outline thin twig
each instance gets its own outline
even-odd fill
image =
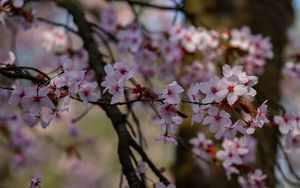
[[[141,156],[143,160],[144,161],[148,164],[150,168],[154,173],[160,180],[162,182],[167,185],[170,184],[170,181],[162,175],[162,174],[157,168],[151,160],[144,151],[136,142],[136,141],[131,138],[130,139],[130,144]]]

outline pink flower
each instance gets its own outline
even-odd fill
[[[206,97],[201,101],[204,103],[211,103],[215,101],[216,102],[220,102],[224,99],[217,95],[217,93],[221,90],[222,84],[221,80],[217,77],[216,77],[211,79],[207,82],[201,82],[199,85],[200,91],[204,94],[206,94]]]
[[[104,68],[106,73],[105,80],[100,85],[106,88],[103,91],[104,94],[108,89],[108,91],[112,96],[111,104],[112,102],[112,104],[116,102],[117,102],[118,99],[124,95],[124,91],[125,83],[128,80],[133,77],[135,70],[134,66],[130,66],[125,63],[117,62],[119,63],[113,64],[115,65],[107,64]]]
[[[187,30],[183,28],[181,23],[178,23],[178,22],[173,26],[170,27],[168,31],[170,36],[169,35],[170,40],[178,41],[179,40],[183,38],[186,31]]]
[[[141,31],[138,25],[134,24],[132,25],[131,25],[125,30],[121,30],[117,33],[117,37],[119,41],[118,45],[121,50],[127,50],[131,52],[137,52],[141,45],[143,40],[143,36]]]
[[[242,164],[242,160],[239,154],[235,149],[235,147],[226,147],[225,150],[218,151],[217,154],[216,154],[219,159],[223,160],[223,165],[226,169],[227,168],[234,164]]]
[[[170,184],[167,186],[161,182],[159,182],[155,184],[155,188],[175,188],[177,187],[173,184]]]
[[[167,143],[174,144],[172,145],[177,145],[177,142],[172,136],[168,135],[160,135],[155,137],[155,141],[159,141],[159,142],[163,141]]]
[[[230,118],[230,114],[222,110],[221,110],[214,106],[212,106],[208,109],[207,113],[208,113],[206,117],[204,118],[202,123],[205,125],[209,125],[209,128],[211,132],[216,133],[216,135],[223,134],[225,130],[225,127],[230,126],[232,122],[231,122]]]
[[[212,140],[208,139],[206,139],[205,135],[202,133],[198,133],[196,138],[191,138],[189,142],[193,147],[192,151],[196,156],[206,160],[210,159],[211,157],[210,158],[209,148],[213,147],[213,145]]]
[[[233,82],[225,80],[223,80],[223,85],[221,89],[217,92],[217,96],[221,97],[219,98],[225,98],[225,96],[229,105],[233,105],[238,99],[238,97],[243,95],[247,93],[247,91],[248,91],[246,86],[236,83],[238,82]]]
[[[238,181],[241,187],[242,188],[266,188],[264,181],[266,179],[266,175],[262,173],[263,172],[259,169],[257,169],[253,172],[248,173],[246,177],[240,176],[238,177]]]
[[[279,130],[282,134],[286,134],[290,132],[296,125],[296,121],[289,116],[287,115],[283,116],[274,116],[274,122],[279,125]]]
[[[160,106],[159,113],[165,121],[165,122],[169,123],[174,121],[175,119],[175,122],[178,122],[178,124],[182,122],[182,118],[177,115],[177,110],[178,112],[176,105],[172,104],[165,104]]]
[[[285,149],[289,150],[292,149],[299,149],[300,147],[300,134],[294,134],[290,133],[286,135],[285,136]]]
[[[33,88],[28,88],[28,95],[25,96],[22,100],[22,107],[27,110],[32,114],[34,115],[40,112],[41,108],[41,107],[54,108],[54,105],[47,95],[49,92],[49,88],[47,87],[42,87],[37,89]]]
[[[17,106],[25,96],[29,94],[28,89],[29,91],[29,89],[22,86],[16,86],[12,93],[11,97],[9,99],[9,104],[14,105],[12,106]]]
[[[170,41],[165,39],[163,40],[162,40],[159,47],[160,49],[161,54],[163,54],[163,58],[165,59],[167,65],[168,64],[173,64],[174,62],[178,62],[183,57],[183,53],[180,47],[179,46],[177,41]]]
[[[128,63],[118,62],[113,65],[113,66],[116,72],[113,74],[119,74],[120,78],[120,81],[118,82],[125,82],[134,76],[135,70],[135,66],[127,64]]]
[[[192,83],[187,93],[188,97],[190,102],[200,102],[200,84],[198,83],[192,84],[194,83]],[[191,104],[192,108],[194,112],[199,110],[199,108],[200,108],[198,104]]]
[[[113,33],[117,31],[117,16],[115,11],[113,7],[114,6],[108,6],[103,12],[102,10],[100,21],[100,25],[108,31]]]
[[[64,29],[60,28],[54,28],[53,30],[47,31],[43,33],[43,39],[42,43],[44,48],[49,51],[52,51],[57,53],[61,53],[66,51],[68,47],[68,41],[66,33]]]
[[[91,82],[84,81],[80,86],[80,88],[78,92],[78,94],[80,98],[83,102],[84,106],[87,107],[89,102],[95,102],[100,98],[100,94],[99,90],[97,86],[97,83],[95,82],[89,83]]]
[[[163,98],[165,99],[164,101],[169,104],[176,104],[180,103],[180,98],[179,94],[183,92],[185,90],[179,85],[178,85],[176,81],[173,81],[171,84],[167,85],[163,93]]]
[[[224,77],[228,80],[233,82],[246,83],[248,82],[248,78],[245,72],[243,72],[243,67],[241,66],[233,66],[232,69],[229,65],[225,64],[222,68]]]
[[[183,37],[181,41],[181,44],[186,51],[190,53],[194,53],[197,49],[197,46],[200,41],[200,37],[199,33],[196,28],[191,26],[192,27],[187,28],[184,33]]]
[[[230,124],[229,126],[225,126],[225,130],[224,131],[220,131],[214,136],[218,139],[219,139],[223,136],[225,136],[223,137],[229,140],[233,140],[235,137],[237,132],[239,132],[243,134],[246,134],[246,130],[244,129],[240,123],[239,119],[238,121],[237,121],[233,124],[232,125]]]
[[[23,120],[31,127],[33,127],[40,122],[40,123],[42,127],[43,128],[47,128],[49,125],[49,121],[48,121],[43,118],[41,113],[36,114],[26,113],[24,114],[23,115]]]
[[[144,174],[146,170],[146,163],[144,161],[140,160],[140,162],[139,160],[136,168],[136,173],[139,175]]]
[[[191,124],[192,126],[195,122],[200,123],[203,121],[203,117],[204,118],[206,113],[205,110],[211,106],[209,105],[203,105],[198,108],[192,111],[194,111],[194,112],[192,116]]]
[[[261,106],[257,108],[257,114],[255,120],[256,118],[257,125],[258,127],[262,127],[265,123],[269,123],[269,119],[267,117],[267,112],[268,112],[267,110],[268,106],[266,105],[267,101],[268,100],[264,101],[262,105]]]
[[[67,76],[66,80],[67,78],[67,82],[69,89],[69,91],[73,93],[77,93],[79,89],[80,84],[81,84],[84,79],[85,73],[85,71],[71,71],[64,74]]]
[[[250,44],[250,29],[248,27],[244,27],[239,30],[235,29],[232,30],[231,33],[230,45],[234,46],[232,47],[237,47],[243,49],[243,50],[247,50],[249,48]]]

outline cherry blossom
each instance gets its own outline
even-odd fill
[[[68,42],[65,29],[59,28],[55,28],[51,30],[44,32],[42,40],[43,40],[43,46],[46,50],[56,52],[58,53],[66,51],[68,46]]]
[[[202,158],[200,159],[205,159],[207,160],[211,158],[214,153],[211,152],[215,151],[213,149],[213,144],[212,140],[208,139],[206,139],[205,135],[203,133],[199,133],[198,132],[197,137],[190,139],[189,143],[193,145],[192,151],[196,156]]]
[[[12,93],[10,98],[9,99],[9,104],[14,105],[12,106],[17,106],[26,95],[29,95],[29,89],[22,86],[18,86],[20,85],[16,86]]]
[[[155,137],[155,141],[160,141],[158,142],[162,141],[175,145],[177,145],[177,142],[172,136],[168,135],[160,135]]]
[[[290,116],[286,115],[284,116],[274,116],[274,122],[279,125],[279,130],[282,134],[286,134],[293,129],[293,128],[296,124],[295,120],[293,120]]]
[[[254,133],[256,128],[260,128],[264,126],[266,124],[270,122],[267,116],[268,109],[267,109],[268,107],[266,103],[267,103],[267,99],[266,102],[265,100],[261,106],[257,108],[256,113],[256,115],[253,119],[249,114],[248,116],[248,121],[247,119],[248,124],[248,127],[246,129],[246,133],[248,134],[252,134]]]
[[[89,102],[95,102],[100,98],[100,94],[99,89],[96,82],[91,83],[84,81],[80,86],[80,88],[78,92],[78,94],[80,98],[83,102],[84,106],[87,107]]]
[[[238,165],[243,163],[241,156],[247,154],[249,150],[246,146],[246,144],[242,139],[238,140],[236,137],[235,139],[231,141],[225,139],[222,145],[224,149],[225,150],[218,151],[217,154],[216,154],[219,159],[223,160],[223,166],[226,168],[230,166],[235,164]]]
[[[215,136],[224,134],[225,128],[226,126],[230,126],[232,123],[230,119],[230,114],[214,106],[212,106],[208,109],[207,114],[208,115],[204,118],[202,123],[205,125],[209,125],[209,129],[211,132],[216,134]]]
[[[143,37],[139,27],[137,26],[139,25],[132,24],[134,25],[130,25],[127,29],[123,30],[121,30],[117,33],[117,37],[119,41],[118,45],[121,50],[127,50],[132,52],[136,52],[139,48],[143,40]]]
[[[229,105],[233,105],[238,99],[239,96],[242,96],[246,94],[247,92],[247,87],[241,84],[236,83],[238,82],[233,82],[225,80],[223,80],[223,84],[220,90],[220,91],[217,92],[217,96],[221,97],[219,98],[225,98],[225,96]]]
[[[54,108],[54,105],[47,95],[50,91],[48,87],[42,87],[40,88],[28,88],[28,95],[24,96],[22,99],[22,107],[27,110],[32,114],[34,115],[40,112],[42,107]]]
[[[182,39],[181,43],[184,49],[188,52],[192,53],[196,51],[197,50],[197,46],[200,41],[199,34],[197,31],[197,29],[191,26],[185,30],[184,35],[182,38]]]
[[[240,176],[239,175],[238,181],[241,187],[244,188],[265,188],[266,186],[264,182],[265,178],[266,180],[266,175],[264,175],[260,169],[257,169],[253,172],[248,173],[246,177]]]
[[[215,77],[206,82],[201,82],[199,85],[200,91],[204,94],[206,94],[206,97],[201,101],[204,103],[211,103],[215,101],[216,102],[220,102],[224,99],[218,95],[216,94],[221,90],[222,84],[221,80],[217,77]]]
[[[155,188],[175,188],[177,187],[173,184],[170,184],[167,186],[161,182],[159,182],[155,184]]]
[[[183,92],[185,90],[179,85],[178,85],[176,81],[173,81],[173,82],[166,86],[165,90],[164,88],[163,97],[165,102],[169,104],[178,104],[180,102],[180,98],[179,94]]]
[[[27,123],[30,127],[34,127],[36,124],[40,123],[42,127],[43,128],[47,128],[49,126],[49,122],[44,116],[43,118],[41,113],[35,114],[28,113],[24,113],[23,115],[23,119],[25,123]]]
[[[146,170],[146,163],[144,161],[140,160],[140,162],[139,160],[136,168],[136,173],[139,175],[144,174]]]
[[[292,134],[294,133],[288,133],[290,134],[285,135],[285,149],[289,150],[294,149],[299,149],[300,147],[300,134],[296,133]]]
[[[242,48],[240,49],[247,50],[249,48],[250,44],[250,29],[248,27],[244,27],[239,30],[235,29],[232,30],[231,33],[230,45],[234,46],[235,47]]]
[[[200,84],[198,83],[194,83],[193,85],[192,83],[187,93],[188,96],[190,101],[193,102],[199,102],[201,97],[200,96]],[[193,111],[197,111],[199,109],[199,105],[195,104],[191,104]]]
[[[116,103],[118,99],[124,95],[124,89],[126,80],[127,81],[132,77],[135,72],[135,69],[124,63],[117,63],[113,65],[109,64],[107,64],[104,68],[106,73],[105,80],[100,85],[106,88],[103,91],[104,94],[108,89],[108,91],[112,96],[111,104]]]
[[[113,7],[114,6],[109,5],[104,11],[102,11],[100,19],[100,25],[108,31],[114,33],[117,31],[117,19],[118,21],[115,10]]]

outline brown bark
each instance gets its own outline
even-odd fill
[[[267,63],[264,74],[259,79],[259,83],[256,89],[263,94],[259,102],[262,102],[262,98],[267,98],[277,102],[280,100],[279,86],[280,72],[282,66],[281,61],[281,55],[286,39],[286,32],[293,20],[293,12],[291,0],[209,0],[202,1],[196,0],[186,0],[184,9],[194,19],[194,23],[200,26],[205,25],[217,30],[222,30],[226,28],[240,27],[244,25],[248,25],[254,33],[261,33],[270,36],[274,46],[273,49],[275,56],[273,60]],[[177,159],[174,170],[176,182],[178,188],[191,187],[238,187],[235,182],[226,183],[226,179],[223,175],[215,173],[206,177],[197,166],[194,161],[189,149],[179,146],[177,150]],[[262,169],[268,176],[267,184],[271,187],[275,187],[276,182],[274,172],[274,164],[276,160],[276,150],[277,130],[272,128],[264,128],[256,132],[258,140],[257,167]],[[191,127],[185,123],[181,128],[179,132],[181,138],[188,139],[196,134],[197,127]],[[278,107],[270,102],[268,103],[273,114],[278,111]]]

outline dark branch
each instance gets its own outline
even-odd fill
[[[47,78],[49,78],[47,75],[46,79],[44,78],[40,78],[32,75],[27,72],[25,72],[23,71],[27,69],[29,70],[33,70],[37,72],[41,72],[42,71],[38,71],[33,68],[25,67],[27,68],[21,67],[22,68],[18,67],[11,66],[13,67],[0,67],[0,74],[10,79],[22,79],[29,80],[37,84],[43,84],[47,82]],[[45,74],[46,75],[44,72],[43,75]]]
[[[89,64],[94,71],[99,85],[102,81],[102,79],[105,75],[104,68],[105,64],[102,60],[102,54],[98,51],[98,46],[93,38],[91,25],[86,21],[84,13],[79,5],[76,1],[72,0],[56,0],[57,5],[64,8],[73,16],[74,20],[78,27],[78,33],[82,38],[84,43],[84,47],[87,51],[89,55]],[[114,128],[117,134],[119,139],[118,146],[118,153],[120,162],[122,166],[122,170],[126,177],[130,187],[145,187],[141,181],[138,177],[136,173],[130,158],[130,151],[129,144],[130,136],[125,126],[125,121],[121,112],[117,107],[113,106],[99,105],[105,111],[107,115],[111,120]],[[107,94],[101,98],[106,101],[110,101],[111,96]]]
[[[138,145],[136,141],[131,138],[130,140],[130,144],[141,156],[143,160],[144,161],[146,162],[154,173],[160,180],[162,182],[166,185],[170,184],[170,181],[162,175],[162,174],[157,168],[151,160],[140,146],[141,145]]]

